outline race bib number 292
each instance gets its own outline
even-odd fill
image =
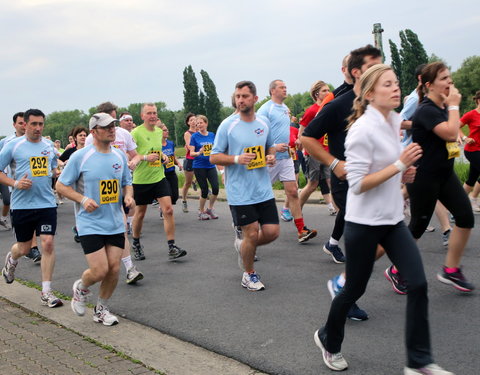
[[[42,157],[30,157],[30,166],[31,176],[33,177],[48,176],[48,157],[44,156],[40,156]]]

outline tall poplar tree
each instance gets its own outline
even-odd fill
[[[197,80],[195,74],[191,65],[190,65],[184,69],[183,73],[183,77],[184,91],[183,90],[184,98],[184,109],[186,113],[191,112],[196,114],[199,113],[199,90]]]
[[[203,84],[203,89],[205,93],[205,114],[209,120],[209,129],[215,133],[222,120],[221,115],[221,110],[222,106],[216,91],[216,87],[214,83],[207,72],[201,69],[201,73]]]

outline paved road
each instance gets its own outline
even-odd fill
[[[177,243],[189,251],[189,255],[179,262],[168,262],[166,240],[156,209],[150,207],[142,237],[147,259],[137,264],[147,277],[136,286],[129,286],[121,283],[111,301],[112,310],[122,316],[205,348],[238,360],[267,373],[291,375],[329,374],[312,339],[313,333],[325,319],[330,305],[330,297],[325,286],[328,279],[342,270],[342,266],[336,265],[321,250],[322,243],[328,238],[335,218],[328,216],[326,207],[321,205],[307,205],[304,210],[307,224],[319,230],[319,237],[304,245],[297,244],[293,223],[281,223],[281,236],[275,243],[260,249],[256,268],[266,286],[267,290],[257,293],[246,292],[240,285],[241,276],[232,244],[233,238],[230,215],[226,203],[220,202],[217,209],[220,219],[215,221],[198,222],[194,208],[196,202],[191,200],[191,213],[185,214],[176,206]],[[478,293],[463,295],[435,280],[435,275],[441,264],[445,253],[438,231],[427,234],[420,240],[429,286],[432,339],[435,357],[438,363],[462,375],[477,374],[480,368],[477,313],[480,307]],[[384,278],[383,271],[388,265],[388,259],[381,259],[376,266],[366,294],[358,304],[370,313],[370,320],[363,322],[347,322],[343,352],[350,365],[349,373],[371,375],[401,374],[404,363],[405,352],[403,342],[405,298],[394,294]],[[70,229],[73,223],[72,204],[64,204],[59,209],[59,224],[57,240],[57,263],[53,288],[71,296],[71,286],[86,265],[80,246],[73,242]],[[479,231],[475,229],[464,257],[465,273],[474,284],[480,285],[480,264],[478,255]],[[40,275],[38,266],[22,259],[16,276],[40,283]],[[0,233],[4,250],[12,240],[11,233]],[[65,314],[72,314],[67,306]]]

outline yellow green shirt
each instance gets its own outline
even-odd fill
[[[162,161],[162,147],[163,131],[155,126],[153,131],[148,131],[144,124],[143,124],[132,130],[131,134],[133,137],[137,146],[136,152],[141,155],[147,155],[153,152],[159,153],[159,158],[156,162],[140,161],[133,173],[133,184],[152,184],[161,181],[165,176]]]

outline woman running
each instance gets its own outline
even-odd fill
[[[348,366],[340,351],[344,336],[344,326],[349,309],[364,293],[374,265],[377,246],[382,245],[389,257],[408,281],[409,291],[407,298],[406,327],[407,367],[403,370],[405,375],[423,374],[440,375],[454,375],[433,364],[430,345],[428,310],[427,283],[420,254],[415,241],[403,221],[403,200],[400,188],[401,179],[412,182],[415,175],[415,168],[411,166],[422,156],[422,150],[418,144],[412,143],[402,151],[399,136],[401,116],[392,110],[400,105],[401,97],[397,78],[390,66],[379,64],[368,69],[360,79],[360,94],[355,100],[345,147],[347,177],[349,184],[345,221],[346,272],[348,276],[344,288],[333,300],[326,325],[314,333],[315,344],[321,348],[324,362],[330,369],[338,371],[345,370]]]
[[[185,181],[182,190],[182,206],[183,212],[188,213],[187,195],[189,189],[192,184],[195,191],[196,191],[196,187],[195,182],[193,182],[194,175],[193,168],[193,158],[190,153],[190,141],[191,137],[197,130],[197,120],[195,114],[191,113],[188,113],[185,120],[186,125],[190,128],[184,133],[184,138],[186,151],[186,155],[183,166],[185,178]]]
[[[460,262],[467,242],[474,224],[474,218],[470,202],[454,170],[454,158],[460,156],[460,151],[457,141],[459,130],[459,107],[461,96],[453,84],[450,73],[445,64],[438,62],[427,64],[422,71],[419,92],[419,99],[420,103],[412,119],[412,133],[413,141],[419,144],[423,150],[423,157],[419,160],[415,182],[406,185],[410,198],[411,220],[409,226],[414,238],[419,239],[425,232],[438,200],[451,212],[455,220],[455,225],[451,232],[448,244],[448,250],[443,268],[437,275],[438,280],[464,292],[470,292],[475,288],[464,276],[460,266]]]
[[[477,180],[480,176],[480,91],[477,91],[473,99],[477,107],[477,108],[465,113],[460,120],[460,129],[468,124],[469,130],[469,135],[465,136],[461,133],[461,140],[465,143],[464,152],[465,156],[470,163],[469,175],[464,185],[464,188],[467,194],[471,193]],[[480,212],[480,208],[476,199],[477,198],[470,198],[472,206],[474,211]]]
[[[190,155],[194,157],[193,166],[194,173],[201,190],[201,196],[199,200],[199,220],[218,219],[213,207],[218,195],[219,189],[219,184],[216,166],[210,163],[210,155],[216,134],[207,131],[208,121],[207,116],[197,115],[197,133],[193,134],[190,141]],[[209,196],[209,192],[208,181],[211,187],[211,192],[209,200],[209,207],[205,209],[206,200]]]
[[[178,166],[179,170],[182,170],[182,167],[179,162],[175,156],[175,145],[173,141],[169,140],[168,141],[169,133],[168,129],[165,125],[162,127],[163,133],[162,153],[166,155],[168,159],[164,164],[165,176],[170,186],[171,194],[172,204],[175,205],[177,201],[179,196],[178,177],[176,173],[175,166]]]

